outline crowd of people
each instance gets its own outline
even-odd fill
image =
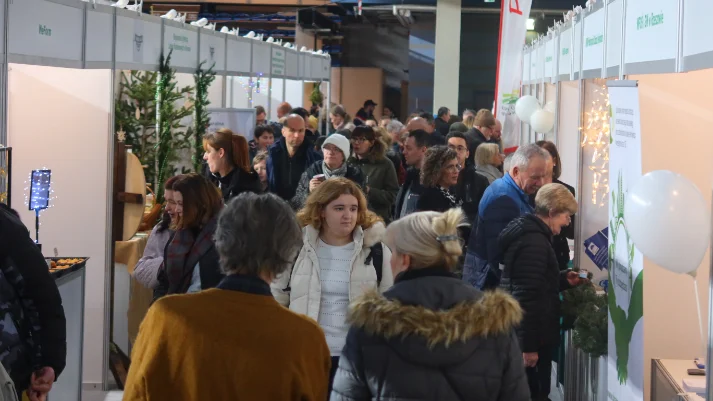
[[[489,110],[466,111],[461,118],[443,106],[434,114],[420,111],[400,122],[392,112],[377,121],[374,115],[376,104],[369,99],[352,119],[342,105],[330,107],[328,127],[319,127],[318,111],[279,105],[279,121],[267,122],[264,109],[257,106],[257,124],[251,142],[225,128],[204,136],[205,172],[174,176],[165,183],[165,214],[154,230],[133,275],[153,291],[155,300],[142,325],[134,347],[124,400],[172,399],[179,400],[211,399],[314,400],[548,400],[552,363],[559,342],[559,292],[582,283],[579,274],[569,270],[569,241],[573,236],[572,220],[578,208],[572,188],[558,181],[562,168],[555,144],[544,141],[520,147],[506,158],[501,143],[501,124]]]
[[[376,104],[369,99],[353,118],[339,105],[330,108],[328,125],[320,126],[319,106],[308,110],[279,104],[279,121],[268,122],[264,108],[256,106],[257,124],[251,140],[224,128],[204,136],[204,172],[173,176],[164,183],[164,215],[151,233],[144,253],[133,273],[138,282],[154,291],[154,302],[143,322],[133,349],[124,400],[172,399],[331,400],[548,400],[552,365],[560,338],[560,292],[583,283],[579,274],[569,269],[574,216],[578,208],[573,188],[559,181],[563,167],[555,144],[545,141],[522,146],[506,157],[500,140],[502,126],[489,110],[465,111],[461,118],[442,106],[435,114],[420,111],[399,122],[392,110],[376,121]],[[4,393],[13,382],[15,397],[26,391],[32,401],[45,399],[66,360],[65,320],[58,291],[41,255],[16,214],[0,203],[0,257],[0,384]]]

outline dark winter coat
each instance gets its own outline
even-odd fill
[[[349,320],[351,325],[333,384],[332,401],[382,400],[386,401],[413,400],[530,401],[530,396],[521,353],[513,330],[523,316],[520,308],[511,297],[501,292],[482,293],[455,278],[443,268],[429,268],[408,271],[397,276],[395,285],[382,296],[375,293],[368,294],[353,303],[350,309]]]
[[[485,143],[492,143],[499,144],[499,141],[492,139],[488,140],[481,131],[474,127],[465,133],[467,143],[470,154],[470,156],[467,161],[467,165],[472,165],[477,148],[480,144]]]
[[[224,202],[226,202],[244,192],[253,192],[258,194],[262,192],[259,176],[252,168],[247,172],[239,168],[235,168],[224,177],[212,174],[209,174],[209,180],[220,189]]]
[[[552,244],[552,230],[539,218],[531,213],[513,220],[499,236],[499,247],[504,256],[503,260],[504,268],[501,278],[500,287],[509,293],[518,301],[524,312],[524,318],[517,330],[520,346],[523,352],[536,352],[544,346],[555,346],[559,344],[560,291],[570,287],[566,279],[567,271],[560,272],[558,262]]]
[[[351,163],[360,168],[365,177],[365,187],[370,188],[367,196],[369,209],[373,211],[383,219],[388,224],[392,219],[392,207],[399,190],[398,180],[396,170],[392,162],[388,158],[382,157],[381,158],[349,159]]]
[[[294,210],[300,210],[305,204],[310,192],[309,183],[315,175],[324,174],[323,161],[321,160],[315,162],[304,171],[296,190],[294,197],[289,202]],[[343,177],[354,181],[360,188],[364,188],[364,175],[359,167],[347,163],[346,173]]]
[[[57,378],[62,373],[66,362],[66,322],[60,294],[55,282],[39,249],[29,236],[27,229],[17,216],[4,204],[0,203],[0,320],[0,361],[12,379],[18,392],[28,389],[32,372],[42,367],[52,367]]]
[[[294,156],[290,158],[286,145],[283,138],[278,141],[268,148],[268,158],[266,162],[266,166],[268,181],[268,190],[288,201],[290,201],[294,196],[302,175],[307,168],[323,158],[321,154],[314,150],[312,145],[305,140]]]
[[[456,196],[454,196],[455,203],[445,195],[439,187],[428,187],[423,190],[417,202],[417,211],[429,211],[444,212],[452,208],[460,207],[462,205],[462,201]]]
[[[570,251],[568,239],[574,239],[575,215],[571,215],[571,221],[569,225],[565,227],[562,227],[561,232],[553,237],[553,246],[559,265],[560,270],[566,270],[569,268],[570,256]],[[566,187],[576,199],[575,189],[573,187],[558,180],[554,180],[555,183],[558,183]]]
[[[477,216],[479,205],[485,191],[489,185],[488,179],[477,173],[473,166],[465,166],[460,172],[455,190],[455,195],[464,202],[462,207],[467,217],[469,223],[473,222]]]
[[[449,132],[450,128],[450,124],[442,119],[440,118],[436,118],[434,122],[435,126],[435,130],[443,136],[447,136]]]
[[[400,219],[403,210],[404,216],[416,211],[419,197],[424,189],[420,182],[420,170],[415,168],[409,168],[405,181],[398,192],[395,205],[394,220]]]

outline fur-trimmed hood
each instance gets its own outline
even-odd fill
[[[368,334],[383,337],[392,349],[411,362],[427,365],[446,365],[463,361],[483,341],[510,333],[521,321],[523,313],[517,301],[509,295],[500,291],[482,293],[455,278],[443,277],[424,277],[419,279],[398,282],[393,288],[382,296],[375,292],[371,292],[352,303],[348,319],[353,327],[362,329]]]

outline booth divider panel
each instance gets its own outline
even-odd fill
[[[303,62],[303,67],[301,70],[301,77],[306,80],[307,80],[311,79],[312,75],[311,76],[312,70],[311,64],[312,62],[312,58],[311,56],[307,54],[303,54],[302,56]]]
[[[559,80],[570,80],[571,66],[572,49],[572,45],[571,28],[563,30],[560,34],[559,39],[559,68],[558,72],[559,76]]]
[[[0,54],[6,54],[5,43],[5,30],[6,16],[5,14],[6,0],[0,0],[0,25],[1,23],[0,30]]]
[[[535,82],[539,82],[543,79],[544,75],[544,67],[545,51],[543,43],[539,43],[535,50],[535,66],[534,64],[535,70]]]
[[[202,67],[206,70],[213,66],[214,71],[217,73],[223,73],[226,69],[226,39],[224,34],[217,34],[202,28],[199,35],[200,49],[199,66],[201,62],[206,62]]]
[[[276,45],[272,45],[271,52],[271,75],[274,77],[282,77],[286,76],[286,49]]]
[[[582,54],[582,20],[575,22],[573,29],[574,29],[574,43],[572,46],[573,51],[571,56],[574,57],[573,69],[574,69],[573,73],[574,79],[580,79],[581,63],[580,58]]]
[[[621,0],[615,0],[608,4],[607,12],[608,16],[608,21],[606,39],[607,43],[606,56],[607,77],[619,77],[619,67],[621,60],[622,6]]]
[[[585,17],[584,26],[584,42],[583,55],[582,70],[588,73],[582,75],[586,78],[597,78],[601,76],[601,70],[604,62],[603,57],[604,35],[604,29],[605,11],[601,8]]]
[[[689,71],[709,68],[713,67],[713,37],[713,25],[711,22],[711,16],[713,16],[713,1],[709,0],[686,0],[684,10],[683,39],[682,47],[683,51],[683,71]]]
[[[531,50],[529,50],[523,53],[523,75],[522,80],[523,84],[529,83],[530,79],[530,73],[531,67],[530,69],[531,57]]]
[[[128,15],[120,15],[130,13],[122,10],[117,10],[116,25],[116,56],[115,60],[119,69],[138,69],[157,70],[161,51],[161,20],[157,18],[144,17],[142,18],[133,18]]]
[[[73,1],[70,6],[69,1],[25,0],[15,0],[10,3],[8,19],[9,45],[8,54],[13,55],[19,55],[19,58],[11,57],[10,62],[31,63],[60,66],[70,66],[81,68],[82,56],[84,9],[84,3]],[[31,62],[21,56],[40,58],[43,61]],[[60,61],[76,61],[79,65],[68,64]]]
[[[548,78],[553,78],[556,74],[555,51],[555,47],[556,43],[554,38],[552,38],[545,43],[544,77],[550,79]]]
[[[329,81],[331,78],[331,58],[322,56],[321,58],[322,60],[322,81]]]
[[[299,60],[297,52],[290,50],[286,50],[286,76],[291,77],[299,77],[299,66],[298,64]]]
[[[172,49],[170,65],[178,71],[193,73],[197,69],[198,53],[198,30],[203,28],[177,26],[173,24],[181,24],[173,21],[164,21],[164,38],[163,45],[164,55],[167,56]]]
[[[266,76],[270,71],[271,51],[270,47],[272,45],[265,43],[257,42],[253,44],[252,68],[251,73],[260,75],[261,74]],[[263,106],[267,106],[266,104]]]
[[[625,46],[625,74],[641,74],[675,72],[675,63],[677,48],[678,2],[670,0],[627,0],[625,36],[626,43],[631,45]]]
[[[310,75],[313,80],[321,80],[322,78],[322,57],[316,56],[308,56],[308,58],[311,58],[311,73]]]
[[[114,39],[114,7],[97,5],[95,10],[91,7],[87,7],[86,16],[86,23],[87,25],[85,35],[86,40],[85,49],[85,63],[111,63],[113,60],[113,48],[112,44]]]
[[[252,40],[243,40],[236,38],[232,38],[228,37],[227,44],[227,53],[226,68],[228,71],[235,72],[249,73],[251,70],[251,52]]]

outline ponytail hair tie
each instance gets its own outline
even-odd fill
[[[441,235],[436,237],[437,241],[443,243],[451,241],[458,241],[459,239],[460,238],[456,235]]]

